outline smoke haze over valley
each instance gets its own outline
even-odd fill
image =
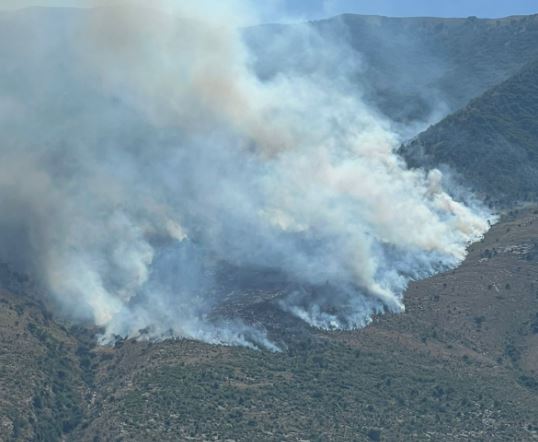
[[[122,336],[185,337],[219,343],[277,347],[265,338],[264,331],[232,318],[213,321],[207,317],[228,291],[242,291],[241,285],[227,287],[218,281],[224,268],[234,272],[275,271],[287,282],[280,306],[316,327],[331,329],[363,327],[375,313],[404,310],[403,294],[408,282],[455,266],[465,258],[465,248],[488,230],[487,211],[456,201],[444,190],[440,171],[409,170],[396,152],[406,128],[401,121],[398,126],[365,100],[359,79],[365,63],[343,39],[323,37],[313,25],[296,25],[291,34],[267,40],[279,57],[255,58],[240,33],[241,18],[254,13],[238,4],[220,10],[177,2],[174,11],[132,3],[111,6],[104,3],[89,11],[26,11],[3,14],[1,125],[3,134],[1,157],[1,259],[20,271],[34,275],[67,313],[104,328],[103,341]],[[293,60],[294,66],[278,71],[270,64],[282,59]],[[295,56],[296,40],[301,47],[301,58]],[[56,27],[50,36],[46,26]]]

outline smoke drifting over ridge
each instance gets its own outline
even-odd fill
[[[211,321],[211,312],[225,294],[218,280],[223,268],[275,270],[296,284],[280,303],[283,308],[314,326],[328,329],[364,327],[376,312],[404,310],[402,295],[408,282],[457,265],[465,256],[465,245],[479,238],[489,227],[484,214],[452,199],[442,188],[440,171],[409,170],[395,152],[400,140],[387,121],[363,103],[350,78],[356,67],[345,46],[323,39],[307,25],[297,25],[297,36],[310,43],[317,58],[305,75],[291,72],[263,80],[252,71],[254,57],[242,39],[238,17],[252,16],[240,2],[216,12],[212,3],[175,2],[173,13],[163,13],[170,5],[150,10],[134,3],[100,4],[93,10],[57,16],[52,27],[28,34],[34,18],[30,13],[25,26],[16,16],[5,16],[7,40],[1,48],[7,66],[0,74],[0,126],[3,136],[0,152],[0,259],[35,275],[70,314],[104,327],[104,342],[116,335],[160,337],[180,336],[216,343],[274,347],[263,332],[238,321]],[[290,55],[294,56],[290,42],[278,42]]]

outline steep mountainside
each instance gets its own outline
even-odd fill
[[[307,39],[299,25],[269,25],[250,29],[247,35],[257,57],[255,65],[263,78],[290,70],[319,69],[319,63],[326,63],[327,74],[337,77],[343,68],[347,70],[350,57],[359,62],[355,70],[356,86],[363,90],[366,98],[392,119],[404,123],[435,121],[446,114],[464,106],[472,99],[516,72],[531,59],[538,57],[538,15],[489,20],[472,17],[464,19],[416,18],[393,18],[349,14],[313,23],[325,41],[333,41],[334,49],[327,60],[324,53],[316,49],[319,45],[310,35]],[[342,48],[342,41],[349,41],[355,53],[339,59],[330,58]],[[296,56],[290,58],[282,48],[283,42],[291,42]]]
[[[214,440],[257,441],[290,440],[394,441],[409,440],[477,441],[538,440],[538,243],[538,211],[529,210],[508,215],[478,244],[474,245],[462,268],[413,284],[407,294],[405,315],[379,317],[371,327],[355,332],[324,333],[313,330],[297,334],[293,319],[276,308],[273,301],[250,299],[237,308],[246,319],[253,315],[270,329],[273,337],[291,343],[282,353],[258,352],[240,348],[217,347],[188,341],[169,341],[161,343],[121,341],[113,349],[90,344],[87,332],[66,329],[49,318],[43,306],[19,292],[17,297],[4,291],[0,295],[2,304],[0,412],[3,440],[143,441],[152,440]],[[8,272],[2,275],[2,283],[21,279]]]
[[[475,190],[488,196],[494,203],[509,204],[517,200],[536,200],[538,193],[538,62],[532,62],[513,77],[474,100],[462,110],[448,117],[423,133],[410,143],[403,147],[402,152],[412,166],[432,166],[447,165],[464,177],[465,182],[471,184]]]

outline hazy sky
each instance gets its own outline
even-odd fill
[[[428,16],[465,17],[474,15],[481,17],[498,17],[512,15],[538,13],[538,0],[250,0],[255,6],[263,5],[265,10],[272,1],[276,6],[268,18],[273,20],[286,19],[317,18],[347,12],[393,16]],[[7,9],[35,5],[68,6],[87,6],[90,0],[0,0],[0,8]],[[219,3],[224,0],[214,0]]]

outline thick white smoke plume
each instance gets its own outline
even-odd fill
[[[409,281],[457,265],[465,256],[465,247],[489,228],[483,215],[453,200],[442,188],[440,173],[409,170],[394,152],[400,141],[387,122],[363,103],[350,74],[357,67],[343,43],[323,40],[306,25],[298,26],[296,36],[312,46],[311,68],[263,79],[253,72],[254,54],[248,50],[240,31],[246,8],[228,1],[216,11],[214,3],[178,1],[166,13],[153,1],[151,10],[135,3],[101,4],[89,11],[33,12],[4,13],[1,49],[4,66],[0,74],[0,248],[0,259],[37,276],[69,313],[104,327],[104,341],[116,335],[151,337],[181,336],[219,343],[274,347],[262,332],[238,321],[213,319],[211,312],[228,292],[242,287],[228,283],[230,269],[276,271],[295,287],[281,299],[281,307],[315,326],[329,329],[363,327],[375,312],[404,310],[402,295]],[[291,42],[271,41],[280,45],[294,58]]]

